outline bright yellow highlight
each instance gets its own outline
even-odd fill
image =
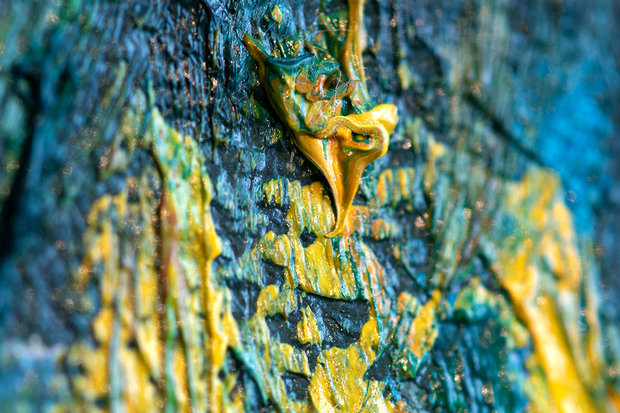
[[[297,325],[297,334],[299,342],[303,344],[316,344],[320,345],[322,342],[322,338],[320,328],[318,324],[315,316],[311,309],[307,306],[302,309],[302,319]]]
[[[367,381],[363,379],[364,374],[375,359],[375,354],[378,344],[377,328],[375,320],[371,318],[363,327],[359,343],[352,344],[344,350],[336,347],[323,351],[319,357],[316,371],[309,386],[310,399],[314,408],[320,412],[388,412],[388,406],[382,394],[385,383],[374,381]]]

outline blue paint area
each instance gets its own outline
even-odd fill
[[[604,152],[605,141],[614,133],[614,126],[607,108],[597,98],[605,95],[605,80],[596,62],[585,62],[577,71],[568,74],[565,84],[565,91],[552,99],[551,104],[545,111],[540,128],[540,133],[536,142],[536,150],[546,166],[556,171],[561,177],[566,193],[566,200],[574,215],[576,228],[579,233],[589,236],[593,235],[595,223],[594,209],[602,202],[602,193],[610,183],[610,179],[604,172],[604,165],[609,161],[608,154]]]

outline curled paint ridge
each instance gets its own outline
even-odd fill
[[[296,144],[306,157],[312,161],[328,181],[334,200],[336,215],[336,224],[326,236],[331,237],[344,233],[348,216],[364,170],[369,164],[384,155],[388,148],[389,138],[398,121],[397,108],[393,104],[372,105],[365,83],[365,78],[361,55],[360,38],[364,0],[350,0],[349,5],[347,29],[343,42],[339,42],[339,51],[328,59],[321,59],[310,53],[299,55],[298,50],[290,56],[276,57],[268,55],[261,42],[247,34],[244,39],[250,54],[259,66],[259,77],[266,90],[272,105],[282,121],[293,131]]]

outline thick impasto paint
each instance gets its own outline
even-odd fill
[[[509,2],[472,1],[430,5],[351,0],[302,3],[252,1],[248,3],[73,2],[44,5],[15,3],[0,13],[0,206],[2,210],[1,303],[0,384],[0,411],[372,412],[619,412],[620,316],[613,311],[617,296],[604,264],[618,238],[595,224],[597,217],[614,217],[596,197],[615,189],[613,173],[603,167],[616,155],[603,153],[602,142],[618,128],[610,97],[620,96],[620,83],[603,57],[596,70],[585,52],[568,43],[574,33],[552,25],[556,10],[537,11]],[[556,36],[549,43],[573,52],[584,70],[562,72],[548,67],[553,54],[538,56],[536,72],[509,52],[535,49],[544,28]],[[583,167],[574,161],[576,149],[559,150],[570,127],[589,144]],[[588,23],[581,22],[579,39],[591,46],[605,47]],[[546,21],[523,29],[521,14]],[[606,6],[600,1],[589,11],[604,21]],[[583,88],[591,70],[605,75]],[[576,12],[578,5],[558,6]],[[27,14],[36,25],[22,22]]]

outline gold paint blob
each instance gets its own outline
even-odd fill
[[[340,59],[340,64],[316,58],[313,54],[281,58],[269,56],[260,42],[248,35],[244,39],[249,52],[259,66],[259,77],[267,92],[271,103],[283,122],[293,131],[296,144],[306,157],[311,160],[328,181],[334,200],[336,215],[336,225],[326,236],[331,238],[344,232],[354,198],[359,186],[363,172],[368,165],[385,154],[388,148],[389,138],[398,121],[396,105],[384,104],[372,107],[366,87],[361,55],[360,40],[364,1],[350,0],[348,26],[344,43],[336,60]],[[347,100],[353,106],[351,113],[344,115],[343,104]],[[349,80],[342,80],[342,70]]]

